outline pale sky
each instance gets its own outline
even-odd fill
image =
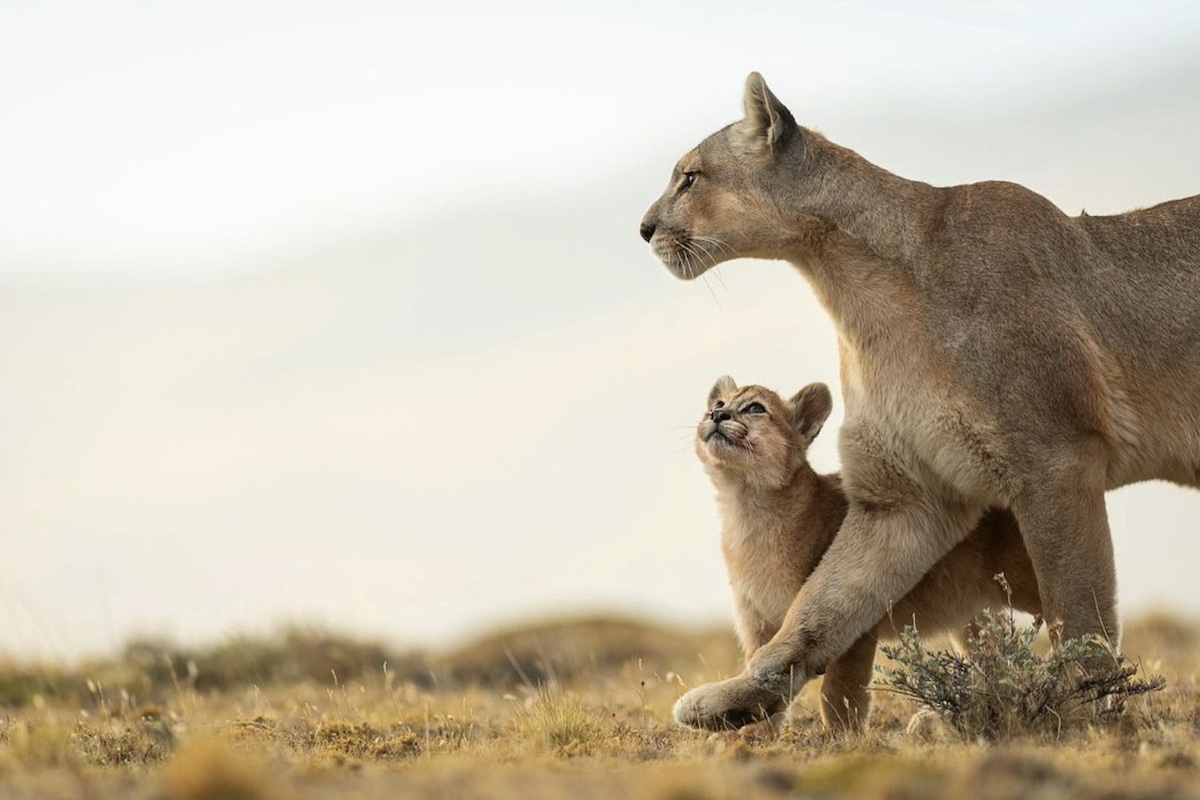
[[[322,244],[333,234],[353,234],[454,208],[471,198],[505,196],[515,187],[552,186],[566,191],[697,138],[738,110],[728,88],[752,68],[762,71],[804,119],[806,109],[852,109],[860,100],[940,118],[1062,101],[1054,89],[1070,81],[1083,94],[1122,84],[1132,89],[1155,65],[1194,50],[1200,7],[1190,3],[1014,2],[984,4],[863,2],[738,4],[699,2],[579,4],[560,2],[488,3],[290,2],[251,0],[182,3],[17,1],[0,8],[0,92],[6,108],[0,139],[7,153],[0,176],[0,269],[7,274],[79,273],[164,276],[252,266],[266,255]]]
[[[1000,177],[1025,183],[1070,211],[1110,212],[1200,191],[1194,132],[1200,128],[1200,6],[1185,3],[817,4],[611,3],[600,9],[555,2],[416,9],[384,2],[72,3],[0,6],[0,379],[0,536],[8,543],[0,574],[0,652],[70,656],[118,646],[135,632],[202,640],[290,621],[316,621],[405,643],[444,644],[503,621],[606,607],[687,623],[729,618],[711,488],[691,452],[690,432],[711,382],[722,372],[790,392],[815,379],[837,385],[833,328],[802,280],[782,264],[739,262],[694,285],[674,282],[637,237],[637,222],[682,152],[738,115],[745,73],[758,68],[800,120],[899,174],[940,184]],[[1196,525],[1200,497],[1172,487],[1134,487],[1111,497],[1123,606],[1130,614],[1159,604],[1200,615],[1189,577],[1200,562]],[[819,470],[837,468],[833,430],[840,408],[811,455]]]

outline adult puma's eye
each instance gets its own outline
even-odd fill
[[[683,174],[681,185],[681,191],[690,188],[694,183],[699,173],[698,171],[689,171],[684,173]]]
[[[765,407],[760,402],[754,402],[749,404],[742,409],[742,413],[751,414],[761,414],[766,413]]]

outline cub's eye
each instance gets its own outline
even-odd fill
[[[724,401],[717,400],[713,407],[713,410],[719,409],[724,407],[725,405]]]
[[[683,174],[681,185],[681,191],[690,188],[694,183],[699,173],[698,171],[688,171]]]
[[[742,409],[742,413],[749,414],[762,414],[766,413],[765,407],[760,402],[754,402],[749,404]]]

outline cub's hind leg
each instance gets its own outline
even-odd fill
[[[861,731],[866,729],[870,708],[869,686],[872,677],[876,648],[875,634],[869,632],[858,639],[846,653],[831,662],[824,676],[821,691],[821,714],[826,727],[835,731]]]

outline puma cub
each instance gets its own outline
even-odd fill
[[[771,390],[758,386],[737,387],[730,377],[721,377],[709,393],[708,408],[697,427],[695,445],[698,456],[715,484],[723,522],[722,546],[735,602],[737,633],[747,660],[777,632],[796,595],[836,536],[849,507],[839,474],[817,475],[805,455],[833,407],[829,390],[823,383],[810,384],[786,402]],[[892,638],[905,625],[913,624],[923,633],[948,632],[961,647],[972,619],[984,608],[1008,605],[1036,615],[1041,611],[1036,577],[1013,516],[1007,512],[988,511],[968,536],[930,569],[923,579],[843,655],[829,663],[823,682],[821,709],[826,726],[837,729],[864,728],[869,712],[869,692],[877,638]],[[1009,599],[995,575],[1003,573],[1012,593]]]

